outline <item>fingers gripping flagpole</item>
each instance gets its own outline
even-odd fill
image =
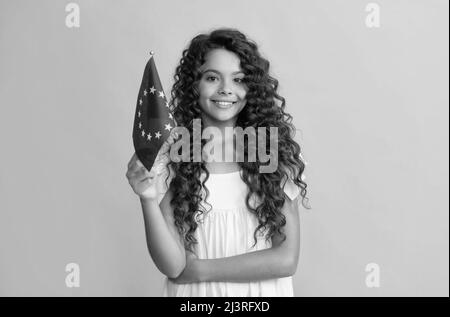
[[[152,168],[161,148],[170,135],[171,131],[176,125],[173,117],[159,77],[154,58],[154,52],[150,50],[150,57],[145,67],[141,84],[138,95],[134,120],[133,131],[133,144],[137,156],[149,172]]]

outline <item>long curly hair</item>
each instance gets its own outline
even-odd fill
[[[278,127],[278,167],[274,173],[259,173],[260,162],[238,162],[242,170],[242,178],[250,190],[246,197],[246,206],[257,218],[259,224],[254,233],[254,241],[256,245],[258,231],[265,234],[267,241],[278,232],[285,241],[286,237],[281,228],[287,223],[281,211],[286,199],[282,186],[285,179],[290,178],[299,187],[303,206],[308,209],[307,186],[302,177],[305,167],[301,154],[300,145],[293,139],[295,132],[291,115],[285,112],[285,99],[277,93],[278,81],[269,75],[269,61],[260,55],[257,44],[250,40],[242,33],[235,29],[224,28],[214,30],[209,34],[201,34],[193,38],[188,48],[183,51],[181,60],[175,71],[174,82],[171,92],[170,109],[178,126],[183,126],[190,131],[190,162],[171,162],[167,163],[174,172],[169,188],[173,193],[171,204],[173,208],[175,225],[184,239],[186,249],[193,250],[193,245],[197,243],[194,234],[198,225],[196,221],[198,215],[206,212],[201,206],[203,188],[208,198],[209,192],[205,185],[210,175],[204,162],[193,162],[193,119],[201,119],[198,84],[202,76],[199,68],[205,61],[206,54],[213,49],[222,48],[234,53],[239,57],[241,67],[244,73],[244,83],[248,87],[246,104],[238,116],[235,126],[243,128],[254,127],[257,132],[259,127],[265,127],[269,136],[269,127]],[[250,200],[254,194],[259,198],[259,205],[251,205]],[[244,144],[245,156],[248,152],[248,140]],[[202,139],[201,149],[206,144],[206,140]],[[202,183],[201,173],[207,174]],[[203,121],[201,121],[202,133],[204,128]]]

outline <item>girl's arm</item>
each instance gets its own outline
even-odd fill
[[[291,276],[295,273],[297,267],[299,255],[300,235],[300,231],[299,214],[297,206],[297,198],[293,201],[287,198],[282,211],[286,219],[286,224],[283,229],[286,236],[286,240],[282,242],[281,236],[277,235],[272,238],[272,247],[268,249],[256,251],[240,255],[216,259],[198,259],[188,254],[185,271],[176,279],[171,281],[178,283],[207,282],[245,282]]]
[[[173,212],[170,202],[172,195],[169,189],[158,206],[157,199],[149,200],[141,198],[141,203],[143,211],[144,217],[146,236],[148,249],[155,264],[162,273],[170,278],[175,278],[183,272],[186,264],[186,256],[183,242],[174,225]]]

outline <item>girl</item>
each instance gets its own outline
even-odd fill
[[[164,296],[293,296],[292,276],[296,271],[299,254],[299,226],[298,203],[300,197],[303,205],[307,208],[306,185],[302,178],[304,164],[301,159],[300,147],[293,139],[294,129],[291,116],[284,111],[286,101],[277,93],[278,81],[269,75],[269,62],[260,55],[257,45],[236,29],[219,29],[210,33],[196,36],[184,52],[174,77],[175,81],[172,90],[171,110],[179,127],[187,127],[192,142],[194,119],[201,119],[201,129],[214,127],[225,135],[225,127],[255,128],[259,132],[258,127],[277,127],[278,164],[275,173],[261,173],[259,167],[263,165],[259,157],[255,162],[248,159],[241,161],[219,162],[203,159],[193,160],[193,147],[190,146],[190,162],[177,162],[169,158],[169,148],[178,137],[176,132],[172,133],[157,159],[156,165],[163,166],[159,175],[156,170],[147,171],[134,154],[128,165],[127,178],[134,191],[140,198],[144,216],[148,249],[158,269],[166,275]],[[237,153],[236,137],[209,140],[214,145]],[[251,144],[247,141],[244,145],[244,153],[248,155]],[[201,149],[205,146],[206,140],[201,139]]]

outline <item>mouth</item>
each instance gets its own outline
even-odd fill
[[[212,100],[212,101],[216,106],[220,108],[225,109],[226,109],[231,107],[238,102],[234,101],[226,101]]]

